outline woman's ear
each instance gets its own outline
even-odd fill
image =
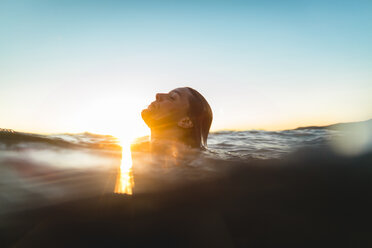
[[[188,128],[192,128],[194,126],[192,121],[191,121],[189,117],[185,117],[181,119],[178,123],[178,125],[179,127],[187,129]]]

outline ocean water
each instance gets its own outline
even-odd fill
[[[287,154],[301,148],[315,146],[323,146],[329,144],[331,139],[340,135],[339,131],[323,129],[304,129],[302,130],[270,131],[224,131],[212,133],[208,141],[210,152],[217,154],[220,157],[224,159],[233,159],[238,160],[243,159],[264,159],[281,158]]]
[[[267,247],[346,247],[354,246],[371,247],[371,213],[372,201],[370,195],[372,188],[372,121],[356,125],[341,125],[324,128],[314,127],[274,132],[257,130],[243,131],[225,131],[210,133],[208,150],[203,151],[185,150],[181,153],[171,145],[161,146],[161,152],[148,152],[148,136],[134,140],[132,147],[121,146],[121,141],[112,136],[87,133],[43,135],[14,132],[7,130],[0,131],[0,242],[3,247],[50,247],[58,244],[63,247],[100,246],[178,246],[182,244],[186,246],[220,246],[255,247],[263,245]]]
[[[136,179],[132,172],[137,167],[149,174],[163,177],[172,182],[181,181],[188,177],[200,179],[202,175],[207,176],[216,172],[210,166],[223,163],[225,168],[238,161],[249,164],[249,161],[281,159],[299,150],[312,148],[325,149],[330,147],[337,151],[356,151],[360,153],[371,150],[372,144],[371,132],[362,132],[363,136],[359,137],[360,132],[354,133],[343,130],[320,128],[304,128],[304,129],[280,131],[223,131],[211,133],[208,139],[208,149],[189,159],[185,166],[179,166],[173,174],[168,171],[164,174],[164,163],[169,167],[169,160],[159,159],[155,161],[151,160],[152,166],[147,166],[148,160],[132,161],[129,154],[129,147],[121,147],[118,139],[112,136],[87,133],[75,134],[62,134],[44,135],[15,132],[8,130],[1,130],[0,135],[0,215],[27,209],[46,206],[84,197],[102,195],[112,192],[133,194],[132,188],[143,189],[153,188],[151,184],[153,177],[139,173],[145,186],[140,188],[141,180],[136,184]],[[175,156],[173,166],[180,164]],[[137,154],[137,158],[144,154]],[[349,138],[355,136],[359,139]]]

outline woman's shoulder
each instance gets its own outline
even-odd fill
[[[150,144],[149,137],[147,136],[136,139],[131,145],[131,151],[134,152],[149,152],[150,150]]]

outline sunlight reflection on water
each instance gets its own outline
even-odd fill
[[[121,162],[118,173],[116,181],[114,193],[121,194],[125,194],[132,195],[133,193],[134,182],[132,170],[132,161],[130,147],[130,142],[125,142],[121,141],[122,149],[122,155]]]

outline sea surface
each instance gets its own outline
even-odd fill
[[[101,195],[112,192],[132,194],[133,183],[132,164],[131,158],[123,155],[129,153],[130,147],[121,147],[119,139],[109,135],[101,135],[89,133],[71,134],[57,134],[45,135],[16,132],[9,130],[0,130],[0,216],[6,214],[32,208],[40,207],[80,198]],[[238,161],[246,162],[259,160],[282,159],[298,150],[315,148],[320,149],[328,149],[342,153],[346,156],[357,155],[372,149],[372,133],[369,125],[367,129],[358,128],[357,132],[343,129],[321,128],[303,128],[294,130],[276,131],[263,131],[259,130],[241,131],[223,131],[211,133],[208,139],[208,149],[198,156],[195,163],[190,163],[194,174],[197,169],[210,168],[209,165],[218,161],[223,161],[225,166]],[[188,170],[188,166],[183,166],[183,170],[177,172],[180,176],[177,180]],[[158,160],[159,168],[163,168],[162,160]],[[146,164],[141,161],[141,166],[146,169]],[[174,177],[167,173],[167,178]]]
[[[264,159],[281,158],[287,154],[301,148],[315,146],[320,146],[327,145],[331,139],[340,135],[339,131],[320,129],[305,129],[301,130],[271,131],[223,131],[210,134],[208,141],[210,152],[214,152],[220,157],[226,159],[233,159],[237,160],[242,159]]]

